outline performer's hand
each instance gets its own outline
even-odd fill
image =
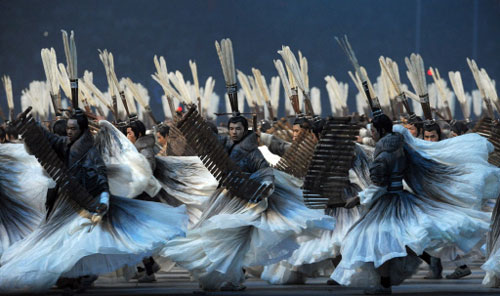
[[[360,203],[360,201],[359,196],[354,196],[356,197],[352,197],[347,200],[345,205],[344,208],[350,209],[354,207]]]
[[[104,214],[106,213],[108,209],[108,205],[104,203],[100,203],[96,210],[96,213],[100,214]]]

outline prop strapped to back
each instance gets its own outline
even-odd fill
[[[315,151],[306,175],[303,187],[304,202],[307,207],[315,209],[321,209],[339,207],[344,206],[348,197],[345,191],[349,183],[349,170],[351,169],[355,154],[354,150],[356,137],[359,133],[360,125],[354,123],[351,117],[334,117],[327,119],[321,134],[320,140],[316,146]]]
[[[93,203],[94,199],[86,190],[83,186],[72,178],[64,164],[52,148],[49,142],[45,137],[41,128],[35,121],[31,115],[27,115],[31,110],[30,106],[23,114],[23,116],[12,123],[23,139],[25,144],[29,149],[31,153],[35,156],[41,165],[50,176],[58,185],[63,198],[68,196],[68,200],[72,200],[77,203],[80,207],[90,212],[96,209],[97,204]]]
[[[249,178],[250,174],[242,172],[238,166],[232,161],[204,119],[199,114],[196,109],[196,105],[191,105],[188,111],[177,123],[177,127],[185,137],[187,142],[199,157],[205,166],[217,180],[221,186],[225,187],[232,195],[254,202],[259,201],[263,193],[267,191],[271,185],[262,185],[261,183]]]

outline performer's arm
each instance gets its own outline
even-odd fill
[[[276,137],[270,134],[262,133],[261,132],[260,139],[261,143],[265,145],[269,148],[269,151],[276,155],[283,156],[286,151],[291,145],[291,143],[287,142]]]

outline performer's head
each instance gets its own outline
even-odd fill
[[[5,130],[1,125],[0,127],[0,144],[3,143],[7,142],[6,141],[6,135]]]
[[[297,140],[297,138],[302,130],[310,130],[312,129],[312,125],[310,121],[307,118],[303,117],[296,117],[293,123],[292,130],[292,139],[293,141]]]
[[[66,127],[66,132],[69,139],[71,143],[75,142],[87,129],[88,131],[88,120],[86,116],[83,112],[82,110],[77,108],[78,109],[75,109],[70,118],[67,122]]]
[[[170,127],[165,125],[161,125],[163,126],[160,126],[157,132],[157,140],[158,142],[162,147],[166,145],[168,140]]]
[[[375,117],[372,122],[371,129],[372,136],[375,141],[379,140],[386,135],[393,132],[392,131],[393,123],[391,119],[386,115],[384,114],[380,114],[382,115],[375,116]]]
[[[436,122],[432,121],[431,122],[425,123],[424,126],[424,140],[427,141],[433,142],[437,142],[441,140],[441,128]]]
[[[12,142],[18,140],[19,136],[16,128],[12,127],[14,126],[7,125],[5,129],[5,142]]]
[[[248,129],[248,121],[243,116],[237,115],[238,116],[234,116],[229,119],[228,124],[229,135],[232,141],[236,143],[242,140],[246,134]]]
[[[66,128],[67,122],[67,120],[65,119],[58,119],[60,120],[56,120],[53,125],[52,128],[53,133],[56,134],[60,136],[67,136]]]
[[[415,117],[410,117],[404,125],[405,128],[409,130],[412,135],[413,136],[421,139],[423,127],[422,119],[418,116],[413,116]]]
[[[130,123],[127,127],[127,137],[134,145],[137,140],[138,139],[146,134],[146,129],[144,124],[139,120],[135,120]]]
[[[466,133],[467,133],[468,129],[467,125],[462,121],[457,121],[453,120],[450,124],[451,127],[450,138],[462,135]]]

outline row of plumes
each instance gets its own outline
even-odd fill
[[[500,101],[495,89],[495,83],[488,75],[485,69],[480,69],[473,60],[467,59],[478,89],[466,94],[464,90],[460,73],[450,71],[448,76],[451,83],[451,89],[437,69],[432,67],[426,72],[422,58],[414,53],[404,61],[408,69],[407,76],[415,92],[410,91],[406,84],[401,83],[398,64],[389,58],[380,57],[381,72],[373,85],[366,71],[358,62],[346,38],[338,41],[353,64],[355,72],[348,72],[358,91],[356,98],[357,113],[370,114],[367,98],[362,83],[367,82],[370,95],[377,98],[384,112],[395,117],[404,111],[401,104],[407,104],[406,109],[410,108],[418,115],[422,115],[421,101],[427,94],[431,106],[436,115],[444,119],[452,119],[455,115],[455,104],[457,100],[464,118],[470,118],[473,112],[478,117],[485,111],[490,113],[495,108],[500,114]],[[309,86],[307,59],[298,50],[298,61],[289,46],[284,46],[278,52],[282,59],[273,60],[278,75],[267,80],[259,69],[252,68],[252,75],[248,75],[236,69],[231,40],[225,39],[219,43],[215,42],[217,54],[220,60],[225,81],[227,86],[239,83],[238,99],[240,108],[246,104],[251,112],[255,112],[268,119],[278,116],[280,100],[280,88],[284,89],[284,104],[286,115],[294,114],[289,98],[298,95],[302,111],[307,111],[303,101],[309,101],[315,114],[330,113],[336,116],[348,115],[348,84],[337,80],[333,75],[325,76],[326,88],[331,108],[330,112],[323,110],[321,101],[319,88]],[[126,113],[137,114],[142,120],[150,109],[149,104],[150,97],[146,88],[127,77],[118,79],[115,71],[113,53],[99,50],[99,56],[104,66],[109,88],[104,92],[98,89],[93,81],[93,73],[86,70],[78,80],[80,106],[98,115],[109,118],[111,113],[115,119],[125,119]],[[71,90],[70,79],[77,79],[76,48],[73,31],[69,39],[67,33],[63,30],[63,41],[66,58],[66,65],[57,62],[56,52],[53,48],[40,50],[47,81],[32,81],[21,94],[21,109],[32,106],[35,114],[42,120],[47,120],[55,115],[53,99],[59,96],[60,108],[68,108],[68,101],[60,99],[60,88],[67,98],[71,98]],[[213,92],[215,80],[210,76],[201,87],[199,82],[196,63],[189,60],[192,82],[186,79],[180,71],[168,72],[165,58],[154,56],[153,60],[156,72],[150,76],[160,84],[165,94],[162,99],[165,118],[172,118],[179,104],[198,104],[204,116],[212,117],[214,113],[231,113],[227,93],[224,102],[226,106],[223,110],[218,110],[220,96]],[[0,115],[4,120],[13,115],[14,103],[11,80],[8,76],[3,76],[2,80],[5,90],[9,111],[9,115],[0,110]],[[425,73],[431,74],[432,82],[428,86]],[[409,100],[410,104],[399,97],[403,92]]]

